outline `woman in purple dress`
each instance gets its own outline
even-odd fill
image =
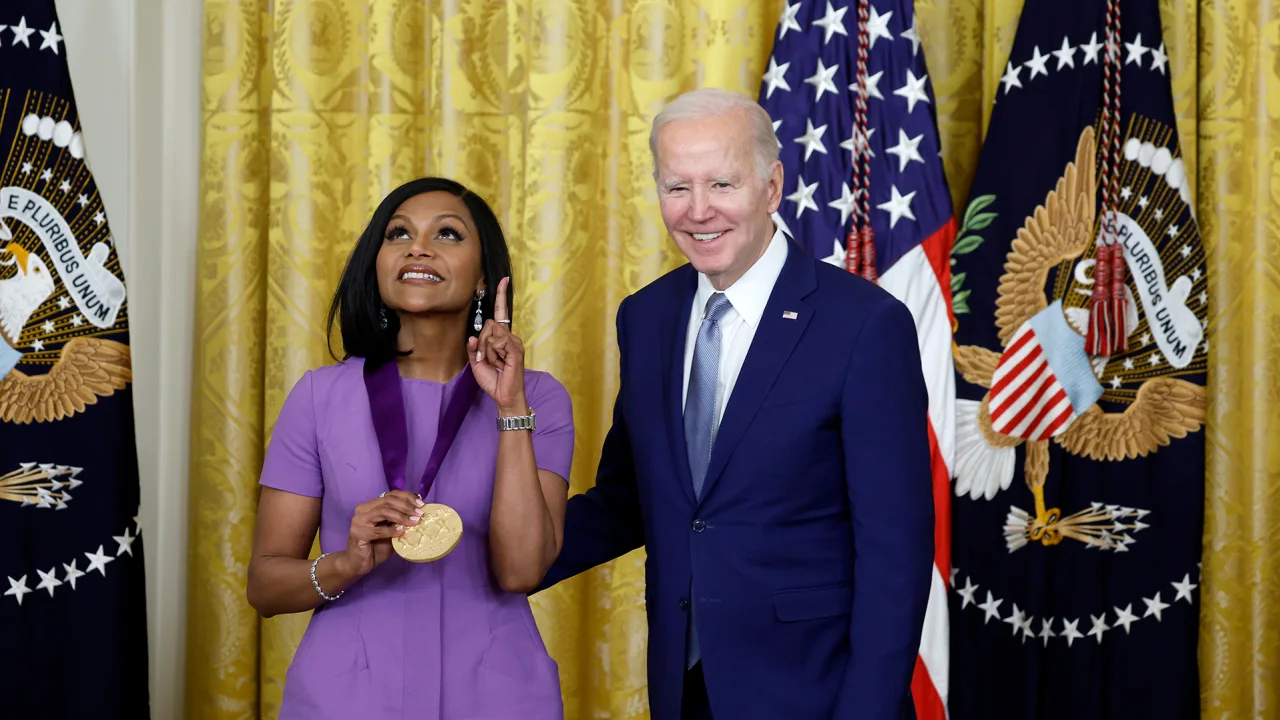
[[[330,331],[337,317],[346,356],[341,362],[304,373],[283,404],[264,462],[256,538],[248,575],[247,599],[264,617],[315,610],[285,679],[281,719],[559,720],[563,715],[557,667],[545,649],[527,599],[559,552],[574,438],[570,400],[562,385],[548,374],[524,369],[522,341],[510,332],[510,260],[499,223],[483,199],[448,179],[416,179],[392,192],[378,207],[348,261],[328,318]],[[308,559],[318,529],[321,555]]]

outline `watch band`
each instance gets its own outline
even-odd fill
[[[535,413],[531,407],[528,415],[523,416],[503,417],[499,416],[497,419],[497,426],[499,431],[509,431],[526,430],[533,431],[535,428]]]

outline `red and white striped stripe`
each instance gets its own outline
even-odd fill
[[[921,642],[912,684],[918,720],[945,720],[947,713],[949,662],[949,628],[947,595],[949,591],[951,546],[950,480],[955,456],[955,390],[949,260],[957,225],[953,220],[893,264],[879,279],[879,285],[906,304],[915,319],[920,347],[923,372],[929,395],[929,426],[935,511],[935,554],[934,571]]]
[[[993,375],[989,406],[993,430],[1007,436],[1036,441],[1048,439],[1065,429],[1073,417],[1074,411],[1065,388],[1060,384],[1034,331],[1029,324],[1024,324],[1014,335],[1010,344],[1000,359]]]

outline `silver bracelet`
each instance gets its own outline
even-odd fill
[[[345,590],[341,591],[335,596],[329,596],[321,589],[316,576],[316,569],[319,561],[328,556],[331,553],[324,553],[314,560],[310,568],[310,574],[312,585],[320,596],[325,600],[331,602],[338,600],[344,594]]]
[[[532,408],[529,408],[529,414],[522,416],[514,416],[504,417],[500,416],[496,419],[499,432],[510,431],[527,430],[532,431],[536,428],[535,414]]]

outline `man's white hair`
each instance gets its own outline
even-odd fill
[[[751,143],[759,175],[762,179],[767,178],[772,164],[779,158],[779,147],[772,120],[765,109],[756,101],[742,94],[718,88],[707,87],[690,91],[679,96],[666,105],[654,119],[649,139],[649,143],[656,179],[657,173],[657,138],[661,128],[674,121],[724,115],[737,111],[744,113],[748,124],[748,138],[743,138]]]

